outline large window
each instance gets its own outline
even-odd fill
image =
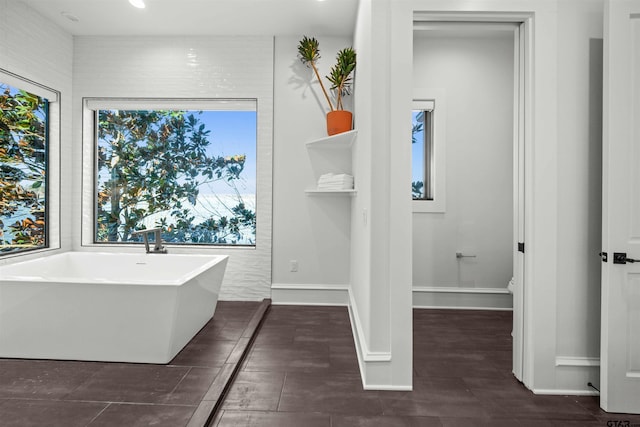
[[[30,90],[35,84],[12,79],[12,84],[4,82],[8,79],[0,73],[0,256],[25,251],[49,247],[48,230],[48,206],[49,100]]]
[[[100,99],[87,102],[94,114],[96,132],[95,211],[95,243],[139,242],[141,237],[132,233],[140,229],[162,227],[162,239],[171,244],[206,245],[256,245],[256,151],[257,117],[255,100],[208,100],[186,101],[162,100],[116,100]]]

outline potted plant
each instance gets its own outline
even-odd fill
[[[356,54],[354,49],[350,47],[342,49],[337,53],[335,65],[331,69],[329,75],[325,77],[331,84],[330,90],[334,92],[335,96],[335,104],[333,104],[321,78],[316,65],[317,61],[320,57],[319,43],[315,38],[304,36],[299,43],[298,48],[299,57],[303,64],[313,69],[329,107],[329,111],[326,116],[327,122],[327,131],[328,135],[332,135],[344,132],[352,129],[352,113],[343,109],[343,97],[350,93],[353,81],[352,74],[356,65]]]

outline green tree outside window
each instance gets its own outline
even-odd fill
[[[163,240],[173,244],[240,245],[255,245],[256,221],[255,194],[251,194],[254,203],[247,203],[237,186],[242,182],[248,158],[246,151],[226,155],[216,152],[212,145],[215,129],[209,129],[206,122],[207,113],[216,115],[217,111],[154,110],[97,110],[98,132],[97,153],[96,242],[137,242],[141,237],[132,235],[133,231],[151,227],[163,227]],[[234,112],[246,116],[244,124],[255,127],[256,111]],[[255,138],[251,155],[255,161]],[[213,191],[212,187],[224,190]]]
[[[47,246],[47,195],[48,101],[41,97],[0,82],[0,254],[13,253],[20,251],[36,249]]]

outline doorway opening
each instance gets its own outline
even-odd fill
[[[413,124],[413,145],[423,137],[431,140],[413,154],[412,165],[415,171],[423,160],[429,171],[431,197],[413,200],[413,299],[415,308],[443,308],[513,310],[513,340],[512,363],[514,376],[523,382],[524,329],[524,163],[527,27],[525,22],[499,22],[491,19],[460,22],[454,17],[433,19],[423,16],[414,20],[413,55],[414,117],[421,118],[419,107],[429,101],[430,135],[422,135],[419,121]],[[413,176],[412,189],[422,188]]]

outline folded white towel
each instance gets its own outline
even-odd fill
[[[318,189],[321,190],[346,190],[353,189],[353,187],[352,186],[336,185],[327,185],[325,186],[318,186]]]
[[[321,175],[318,181],[319,183],[322,182],[352,182],[353,180],[353,176],[345,174],[330,174],[332,173]]]
[[[354,180],[353,176],[346,174],[336,174],[328,173],[320,176],[318,180],[318,184],[317,188],[321,190],[339,190],[354,189]]]
[[[353,181],[333,181],[331,182],[320,182],[319,181],[318,186],[328,185],[333,186],[348,186],[353,185]]]

